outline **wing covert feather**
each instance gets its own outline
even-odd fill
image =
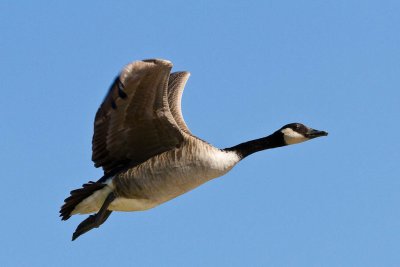
[[[97,167],[101,166],[106,174],[129,165],[134,166],[146,160],[151,157],[168,150],[180,144],[183,140],[183,136],[171,113],[168,102],[168,81],[172,64],[168,61],[155,59],[134,62],[126,66],[119,76],[115,80],[108,93],[96,114],[94,125],[94,133],[92,143],[92,159]]]

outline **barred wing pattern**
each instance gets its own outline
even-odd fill
[[[168,100],[170,109],[173,116],[177,124],[182,131],[188,134],[192,135],[185,122],[182,115],[181,106],[182,94],[186,83],[190,75],[190,72],[175,72],[170,75],[168,85]]]
[[[183,140],[183,135],[170,110],[168,99],[168,82],[172,65],[169,61],[154,59],[135,62],[127,65],[113,84],[96,114],[94,125],[94,133],[92,143],[92,159],[97,167],[102,167],[106,176],[122,168],[135,166],[156,155],[179,145]]]

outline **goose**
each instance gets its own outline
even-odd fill
[[[159,59],[148,59],[128,64],[115,79],[95,116],[92,144],[92,157],[95,167],[102,167],[104,174],[99,180],[86,182],[81,188],[73,190],[60,209],[60,216],[63,221],[77,214],[92,214],[80,223],[73,234],[72,241],[93,228],[97,228],[104,223],[113,211],[141,211],[153,208],[228,172],[240,161],[253,153],[263,150],[295,144],[319,137],[328,135],[328,133],[310,128],[300,123],[289,123],[268,136],[223,149],[217,148],[193,135],[183,119],[181,108],[182,91],[191,73],[185,71],[170,73],[173,65],[170,61]]]

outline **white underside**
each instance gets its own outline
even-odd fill
[[[118,197],[109,205],[108,209],[115,211],[137,211],[146,210],[154,207],[187,192],[212,179],[221,176],[230,170],[240,159],[236,153],[222,151],[204,143],[200,141],[196,141],[203,145],[203,149],[197,142],[197,146],[187,146],[180,149],[166,152],[148,160],[140,165],[136,166],[129,174],[128,181],[133,178],[136,184],[140,184],[146,194],[146,198],[126,198]],[[118,181],[113,177],[106,182],[107,186],[102,189],[97,191],[78,205],[71,214],[83,214],[97,212],[101,207],[105,199],[109,193],[119,186]]]
[[[158,205],[159,205],[159,203],[151,200],[145,199],[133,199],[123,198],[119,197],[112,202],[109,207],[109,210],[118,211],[141,211],[153,208]]]

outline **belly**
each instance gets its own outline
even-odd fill
[[[208,181],[224,174],[230,170],[239,160],[236,154],[229,153],[210,147],[206,152],[187,146],[181,149],[173,150],[159,155],[129,170],[114,177],[112,182],[117,199],[110,204],[110,209],[115,210],[124,211],[145,210],[153,207],[172,199],[193,189]]]
[[[128,175],[116,177],[113,183],[118,196],[110,205],[110,210],[123,211],[127,211],[144,210],[152,208],[185,193],[222,174],[212,170],[204,170],[204,168],[198,168],[188,165],[190,166],[175,166],[165,169],[161,172],[152,172],[151,175]]]

